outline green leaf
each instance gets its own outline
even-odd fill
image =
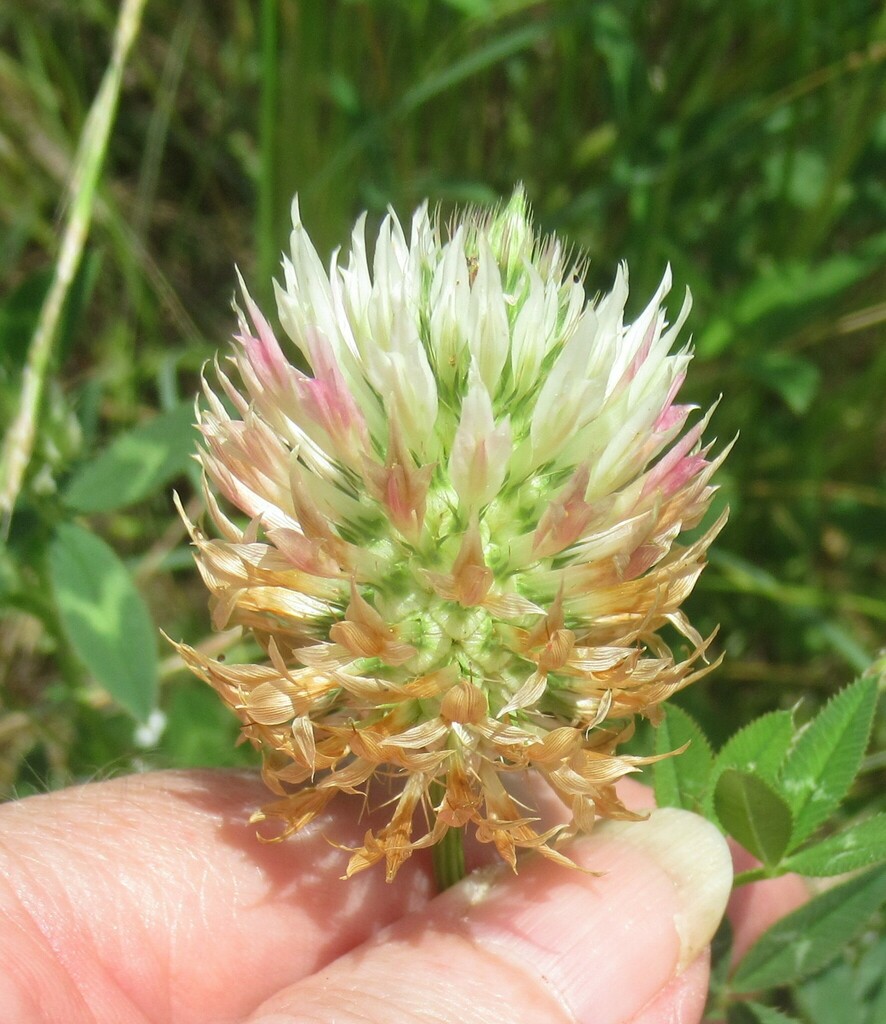
[[[790,809],[783,799],[760,776],[730,768],[723,772],[717,781],[714,798],[714,808],[720,822],[729,833],[751,853],[769,867],[778,864],[791,838],[792,822]]]
[[[864,931],[870,918],[886,900],[886,868],[877,868],[823,893],[775,924],[761,936],[740,963],[733,979],[735,991],[751,991],[794,983],[824,967],[842,953],[846,944]]]
[[[729,975],[733,958],[734,940],[733,928],[728,916],[724,916],[711,941],[710,948],[710,973],[709,988],[711,993],[720,993],[727,987]]]
[[[863,1001],[879,1012],[875,1012],[869,1018],[872,1024],[886,1020],[886,935],[881,930],[872,943],[862,954],[858,961],[856,969],[856,987]]]
[[[831,699],[801,734],[783,766],[780,789],[791,805],[795,824],[790,846],[793,850],[818,827],[837,807],[848,792],[857,773],[870,735],[877,695],[877,681],[872,678],[861,678]]]
[[[798,416],[808,411],[819,389],[821,378],[820,370],[810,361],[788,353],[780,352],[770,352],[748,360],[742,365],[745,371],[769,388],[782,399],[791,411]]]
[[[879,987],[873,986],[865,992],[870,1009],[868,1020],[869,1024],[877,1024],[882,1021],[886,1020],[886,974],[881,974]]]
[[[149,613],[126,568],[111,548],[95,535],[73,523],[63,523],[58,527],[49,549],[49,570],[61,623],[74,650],[107,693],[139,720],[145,720],[154,706],[157,688],[157,654],[156,631]]]
[[[820,877],[836,875],[886,862],[886,814],[878,814],[816,844],[792,855],[784,862],[784,868],[807,876]]]
[[[163,754],[165,762],[180,767],[228,766],[235,767],[255,765],[257,759],[255,753],[248,744],[236,745],[240,723],[209,686],[195,679],[183,679],[165,693],[164,705],[167,723],[157,747]]]
[[[70,507],[83,514],[115,510],[138,502],[154,493],[189,467],[195,447],[194,412],[192,404],[184,403],[147,422],[117,436],[111,444],[93,460],[82,467],[73,477],[65,490],[64,497]]]
[[[776,711],[759,717],[731,737],[718,753],[713,766],[706,811],[713,812],[713,794],[717,778],[728,768],[733,768],[756,775],[775,786],[782,765],[795,732],[792,713],[788,711]]]
[[[658,727],[655,734],[655,754],[661,755],[678,749],[688,743],[688,747],[680,754],[657,762],[654,769],[654,784],[656,800],[659,806],[673,806],[695,811],[700,810],[710,780],[713,761],[712,751],[702,730],[691,716],[677,706],[668,706],[663,722]]]
[[[797,987],[794,997],[797,1004],[811,1024],[832,1024],[839,1021],[864,1022],[865,1015],[853,970],[843,957],[836,960],[825,969],[807,980]]]
[[[27,359],[28,342],[36,327],[41,307],[45,299],[52,277],[51,269],[41,269],[26,276],[17,287],[7,292],[0,302],[0,362],[7,372],[20,373]]]
[[[770,1007],[754,1002],[747,1002],[742,1005],[750,1014],[758,1024],[801,1024],[796,1018],[788,1015],[774,1008]]]
[[[841,253],[816,264],[810,264],[803,261],[784,262],[769,267],[734,299],[734,316],[737,323],[746,327],[779,310],[797,310],[811,303],[820,302],[838,294],[865,275],[871,266],[867,260],[851,253]]]
[[[715,771],[719,772],[728,768],[736,768],[753,773],[771,782],[776,781],[794,734],[793,713],[788,711],[775,711],[759,717],[733,735],[721,749],[716,758]]]

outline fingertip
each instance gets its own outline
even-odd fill
[[[491,874],[473,880],[461,898],[471,905],[469,931],[483,945],[491,946],[549,980],[577,1020],[601,1021],[626,1019],[698,958],[710,941],[724,913],[732,882],[731,856],[722,835],[707,821],[686,811],[663,808],[641,822],[606,822],[589,838],[575,843],[567,852],[587,871],[600,873],[598,878],[569,871],[541,859],[524,865],[518,878],[490,885]],[[589,969],[596,979],[592,988],[586,983]]]
[[[653,811],[646,822],[606,822],[599,831],[650,855],[669,877],[673,885],[677,904],[675,923],[680,941],[679,967],[683,968],[693,961],[708,944],[724,915],[731,890],[733,876],[732,857],[726,840],[712,824],[696,814],[674,808],[664,808]]]
[[[629,1024],[698,1024],[702,1019],[707,1001],[710,976],[710,960],[709,951],[705,950],[683,971],[675,977],[631,1020]]]

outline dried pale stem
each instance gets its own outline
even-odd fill
[[[96,189],[120,92],[123,72],[128,55],[139,28],[145,0],[123,0],[115,31],[111,59],[89,113],[77,148],[69,193],[69,209],[51,284],[41,310],[23,371],[19,408],[7,432],[0,455],[0,521],[5,535],[33,450],[37,420],[53,343],[66,299],[80,263],[92,216]]]

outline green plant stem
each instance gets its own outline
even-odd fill
[[[440,893],[465,877],[466,873],[463,840],[463,828],[450,828],[444,836],[442,840],[433,847],[433,863],[435,879]]]
[[[119,97],[125,63],[139,28],[145,0],[124,0],[117,20],[110,61],[84,126],[75,156],[69,194],[69,209],[51,284],[41,309],[22,375],[20,403],[16,414],[7,432],[0,457],[0,531],[6,534],[33,450],[37,420],[53,345],[66,298],[80,264],[91,220],[97,186]]]
[[[734,877],[733,884],[733,888],[736,889],[744,885],[759,881],[773,878],[778,876],[766,871],[762,866],[761,868],[750,869],[739,873]]]

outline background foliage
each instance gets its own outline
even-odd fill
[[[886,623],[886,294],[886,12],[864,0],[612,0],[329,0],[147,0],[95,196],[92,231],[66,302],[40,404],[35,448],[0,559],[0,792],[21,794],[131,767],[253,763],[252,754],[232,747],[236,729],[212,694],[184,673],[156,630],[237,656],[237,637],[211,636],[202,592],[170,500],[173,485],[196,514],[190,406],[202,365],[230,338],[234,261],[264,303],[288,232],[288,202],[297,189],[306,223],[321,252],[338,245],[362,208],[377,220],[389,203],[404,216],[424,197],[442,205],[493,201],[524,180],[541,226],[564,234],[590,255],[589,290],[607,289],[618,260],[628,259],[635,311],[672,263],[675,310],[684,286],[692,286],[696,359],[686,388],[702,407],[724,395],[713,424],[722,440],[741,435],[719,481],[733,514],[689,608],[703,633],[719,621],[727,660],[718,672],[680,700],[716,746],[759,712],[793,708],[801,722],[878,654]],[[118,5],[114,0],[4,0],[0,16],[0,423],[10,422],[17,407],[26,353],[52,273],[77,144],[107,64]],[[886,727],[880,715],[847,812],[883,807]],[[874,945],[867,959],[847,965],[865,1008],[884,995],[870,973],[886,952]],[[809,981],[797,999],[810,1022],[836,991]]]

